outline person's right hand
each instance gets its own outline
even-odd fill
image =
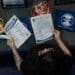
[[[53,31],[54,36],[56,40],[60,39],[60,31],[55,29]]]
[[[12,39],[8,39],[7,41],[7,45],[11,48],[14,49],[12,48],[16,48],[14,41]]]

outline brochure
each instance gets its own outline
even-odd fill
[[[52,31],[54,29],[52,19],[52,15],[50,14],[43,14],[45,15],[34,16],[36,17],[31,17],[31,22],[34,33],[36,42],[38,44],[44,43],[44,42],[49,40],[52,39],[53,34]]]
[[[19,20],[15,15],[11,17],[11,18],[6,24],[4,28],[4,30],[7,36],[8,36],[13,39],[17,48],[19,48],[31,35],[30,31],[26,28],[20,20]]]

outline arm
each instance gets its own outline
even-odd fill
[[[16,49],[14,42],[14,41],[9,39],[8,41],[7,39],[7,44],[11,49],[15,60],[16,66],[18,69],[19,70],[20,70],[20,66],[23,60],[20,56]]]
[[[64,54],[72,56],[71,55],[71,54],[69,50],[65,45],[61,39],[60,36],[60,32],[58,30],[54,30],[53,32],[55,37],[55,39],[58,45],[64,53]]]

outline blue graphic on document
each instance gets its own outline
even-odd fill
[[[64,26],[72,26],[74,23],[74,16],[68,13],[67,13],[61,16],[61,24]]]

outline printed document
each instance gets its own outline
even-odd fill
[[[6,35],[13,39],[17,48],[19,48],[31,35],[30,31],[26,28],[20,20],[14,15],[13,17],[12,15],[12,17],[6,24],[4,28]]]
[[[31,22],[34,33],[36,42],[36,43],[40,44],[38,43],[42,43],[46,41],[50,40],[50,37],[51,39],[53,35],[52,30],[54,29],[52,19],[52,15],[50,14],[44,14],[46,15],[34,16],[36,17],[31,17]]]

